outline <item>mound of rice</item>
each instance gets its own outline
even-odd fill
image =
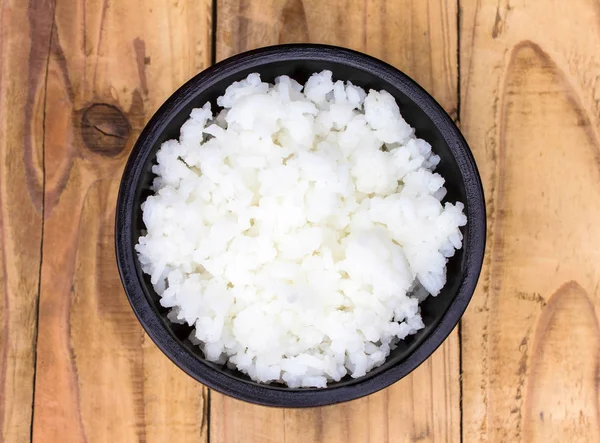
[[[442,176],[432,172],[439,161],[427,142],[416,137],[413,129],[403,118],[393,97],[385,91],[365,91],[349,82],[333,81],[331,72],[325,71],[312,75],[304,86],[286,76],[277,77],[274,85],[262,82],[258,73],[232,84],[216,102],[223,110],[214,116],[209,103],[191,112],[190,119],[182,126],[179,140],[166,141],[158,152],[152,194],[142,206],[146,232],[136,247],[143,271],[149,275],[164,307],[172,308],[168,318],[195,327],[191,339],[200,346],[206,358],[242,371],[258,382],[280,382],[292,387],[322,387],[347,375],[359,378],[384,361],[397,342],[423,328],[415,287],[436,296],[444,285],[447,258],[463,245],[459,227],[467,223],[462,204],[440,203],[446,192]]]

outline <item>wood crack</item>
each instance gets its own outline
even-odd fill
[[[33,387],[32,391],[30,437],[32,443],[34,435],[35,403],[37,368],[37,346],[39,330],[39,311],[41,292],[43,261],[44,229],[45,221],[45,203],[46,181],[45,148],[46,126],[47,104],[47,96],[49,69],[51,54],[51,48],[54,35],[55,24],[56,0],[53,5],[52,18],[48,43],[44,80],[43,116],[42,123],[42,176],[41,221],[40,256],[40,260],[38,274],[38,283],[35,313],[35,327],[33,347],[33,378],[32,383]]]

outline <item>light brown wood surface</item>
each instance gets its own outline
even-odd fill
[[[598,322],[600,271],[600,150],[600,3],[586,0],[514,1],[487,2],[461,1],[461,126],[473,150],[485,182],[489,224],[487,259],[476,294],[462,322],[463,412],[463,441],[600,442],[599,375],[600,332]]]
[[[89,1],[76,3],[58,0],[43,14],[52,18],[51,38],[45,42],[50,54],[41,67],[45,100],[40,100],[36,107],[44,116],[44,167],[45,175],[43,256],[39,300],[37,358],[32,436],[35,442],[124,442],[207,441],[207,391],[171,364],[144,334],[123,293],[116,267],[113,242],[115,200],[123,167],[131,147],[146,121],[169,94],[191,76],[210,64],[211,9],[208,0],[176,3],[152,2],[145,3]]]
[[[28,15],[27,6],[18,0],[3,3],[0,12],[0,441],[11,442],[28,441],[30,436],[35,359],[36,321],[41,251],[43,200],[43,135],[44,117],[41,105],[44,100],[45,69],[48,50],[51,16],[41,4],[35,17]]]
[[[6,0],[0,4],[0,442],[328,442],[600,442],[600,330],[597,313],[600,302],[600,64],[600,5],[592,0],[176,0],[120,1]],[[484,181],[488,210],[488,247],[480,284],[461,325],[435,354],[409,377],[370,397],[336,406],[302,410],[266,408],[243,403],[204,389],[172,364],[144,334],[126,300],[116,270],[113,241],[115,199],[122,169],[135,139],[154,111],[180,84],[213,62],[247,49],[284,42],[319,42],[346,46],[378,57],[405,71],[433,94],[461,127],[475,155]]]

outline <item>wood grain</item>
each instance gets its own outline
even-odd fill
[[[600,181],[600,60],[597,49],[600,44],[600,5],[589,0],[532,2],[516,1],[483,2],[472,0],[461,2],[461,125],[475,153],[485,181],[489,221],[488,254],[480,286],[463,322],[463,441],[586,442],[600,441],[600,421],[598,391],[600,336],[598,321],[600,270],[597,265],[599,256]]]
[[[600,320],[599,216],[600,211],[600,5],[595,0],[461,0],[459,12],[456,0],[263,0],[218,0],[217,59],[267,44],[306,41],[336,44],[364,51],[392,63],[416,79],[437,98],[451,115],[458,117],[484,177],[489,219],[488,253],[479,287],[462,323],[462,432],[460,411],[459,344],[457,332],[417,371],[392,387],[367,398],[337,406],[302,410],[262,408],[215,394],[209,406],[207,392],[168,361],[142,331],[123,294],[114,263],[113,238],[114,204],[122,168],[136,136],[152,113],[175,88],[211,62],[211,0],[57,2],[4,0],[0,5],[0,442],[192,441],[217,442],[393,442],[415,441],[600,442]],[[458,34],[460,38],[460,64],[456,62]]]
[[[143,332],[126,299],[119,280],[114,257],[113,239],[115,202],[122,170],[132,145],[144,124],[160,104],[181,84],[210,63],[211,1],[181,1],[111,2],[95,0],[78,2],[57,2],[55,12],[41,11],[52,22],[47,80],[45,102],[38,105],[45,118],[44,150],[46,179],[44,198],[45,219],[43,245],[33,438],[37,442],[121,442],[207,441],[207,391],[168,361]]]
[[[211,442],[263,442],[267,443],[342,442],[367,442],[458,441],[460,433],[458,366],[458,338],[454,336],[417,370],[411,375],[389,388],[365,398],[338,405],[308,409],[279,409],[262,407],[238,401],[213,392],[211,396]]]
[[[32,5],[16,1],[4,1],[0,6],[0,442],[29,442],[32,408],[35,356],[34,352],[42,233],[43,193],[43,109],[50,29],[52,4],[40,3]]]
[[[219,0],[217,11],[217,60],[242,51],[271,44],[306,41],[341,45],[366,52],[394,64],[417,80],[439,100],[450,114],[457,116],[457,1],[366,1],[342,0],[327,2],[316,0],[270,0],[261,2],[229,0]],[[349,442],[458,441],[460,437],[459,343],[456,331],[431,358],[410,376],[388,389],[370,397],[341,405],[317,409],[297,410],[270,409],[247,404],[213,393],[211,400],[211,442]]]
[[[308,42],[338,45],[362,51],[386,61],[401,69],[420,83],[440,102],[451,115],[456,115],[457,97],[457,2],[452,0],[334,0],[329,2],[316,0],[267,0],[259,2],[248,0],[218,0],[217,5],[217,60],[257,47],[281,43]]]

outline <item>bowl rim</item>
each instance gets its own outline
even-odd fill
[[[366,396],[389,386],[410,373],[428,358],[443,342],[459,322],[473,294],[482,268],[486,239],[486,210],[482,182],[473,156],[463,136],[452,120],[436,100],[412,79],[396,68],[378,59],[350,49],[328,45],[300,43],[269,46],[241,53],[215,64],[193,77],[168,98],[144,127],[130,154],[122,176],[117,201],[115,227],[115,249],[118,269],[125,292],[134,312],[145,331],[164,354],[188,375],[212,389],[235,398],[266,406],[287,407],[310,407],[334,404]],[[150,304],[136,271],[134,245],[132,241],[132,210],[136,188],[155,141],[165,128],[173,115],[177,113],[201,92],[207,89],[226,76],[267,63],[293,60],[332,61],[370,72],[392,84],[423,110],[443,137],[456,161],[465,187],[467,213],[465,263],[463,277],[456,295],[437,325],[405,359],[377,374],[349,385],[312,390],[292,390],[278,389],[233,378],[196,357],[175,339]]]

